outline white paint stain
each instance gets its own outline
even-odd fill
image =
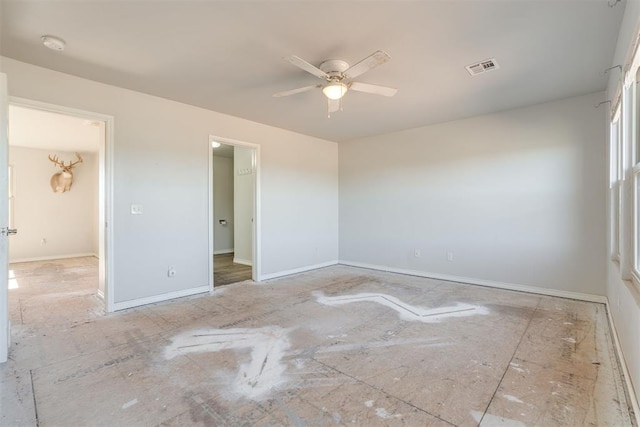
[[[519,421],[501,417],[496,416],[478,411],[471,411],[472,416],[479,425],[481,427],[526,427],[526,425]]]
[[[134,399],[122,405],[122,409],[128,409],[128,408],[133,406],[137,404],[138,402],[137,398]]]
[[[389,419],[400,418],[403,416],[400,414],[389,414],[385,408],[379,408],[376,408],[376,415],[381,418],[384,419]]]
[[[364,401],[365,406],[370,408],[373,407],[374,402],[373,400],[369,400],[365,402]]]
[[[520,365],[515,363],[511,363],[510,366],[513,368],[511,369],[517,370],[515,371],[522,373],[526,371],[524,369],[520,367]]]
[[[339,413],[335,412],[332,415],[332,417],[334,421],[337,425],[339,425],[341,421],[341,417]]]
[[[512,395],[508,395],[504,394],[506,395],[501,396],[505,399],[512,402],[520,403],[524,403],[523,401],[516,397]]]
[[[565,322],[562,324],[567,325],[573,325],[573,323],[571,322]]]
[[[570,343],[576,343],[576,340],[574,338],[570,338],[569,337],[565,338],[562,338],[562,340]]]
[[[360,302],[374,302],[389,308],[397,312],[403,320],[418,321],[426,323],[434,323],[438,322],[442,319],[452,317],[464,317],[478,314],[485,315],[490,312],[487,308],[480,306],[462,303],[458,303],[454,306],[441,307],[430,309],[407,304],[396,298],[387,294],[371,293],[363,293],[352,295],[347,295],[332,297],[327,297],[320,293],[314,293],[318,302],[325,305],[334,306]]]
[[[253,329],[202,329],[183,333],[176,336],[172,339],[172,344],[166,347],[164,354],[166,359],[171,359],[178,356],[191,353],[214,352],[229,349],[251,349],[251,362],[241,364],[231,389],[238,394],[253,399],[258,399],[275,387],[285,382],[284,374],[287,367],[281,362],[285,351],[289,346],[286,331],[278,327],[272,326]]]

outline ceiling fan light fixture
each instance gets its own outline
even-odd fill
[[[324,86],[322,90],[325,95],[328,99],[335,100],[341,99],[346,93],[348,89],[347,85],[341,82],[332,82]]]

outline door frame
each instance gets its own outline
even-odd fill
[[[8,301],[8,235],[0,235],[0,364],[7,362],[11,339],[11,326],[9,318]],[[0,215],[3,221],[0,226],[9,228],[7,215],[8,211],[8,172],[8,83],[7,74],[0,73],[0,163],[6,165],[7,169],[4,174],[0,174],[0,185],[4,187],[1,192],[4,204],[4,213]]]
[[[8,101],[8,106],[16,106],[77,117],[83,119],[104,122],[104,134],[100,144],[98,166],[99,164],[99,216],[98,220],[99,246],[99,285],[104,282],[104,295],[102,295],[105,307],[105,312],[109,313],[114,311],[113,266],[113,190],[113,158],[114,136],[114,117],[100,113],[47,103],[24,98],[9,96]]]
[[[209,164],[208,195],[209,200],[208,207],[209,249],[208,265],[209,277],[209,289],[210,293],[214,293],[214,265],[213,261],[214,253],[214,200],[213,161],[214,149],[211,143],[213,141],[228,145],[248,148],[253,150],[254,167],[253,180],[253,214],[252,237],[252,280],[259,282],[261,275],[261,249],[260,245],[261,237],[261,209],[260,190],[261,186],[260,171],[260,145],[253,143],[217,136],[210,133],[207,141],[209,154],[208,159]]]

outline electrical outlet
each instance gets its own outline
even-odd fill
[[[175,277],[176,275],[176,271],[175,267],[169,265],[167,273],[168,277]]]
[[[421,257],[421,250],[419,249],[414,249],[414,257],[419,258]]]
[[[452,262],[454,259],[454,253],[452,252],[447,252],[447,261]]]
[[[140,204],[131,204],[131,214],[134,215],[141,215],[143,212],[143,206]]]

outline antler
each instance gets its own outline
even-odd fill
[[[57,154],[52,157],[51,155],[48,156],[49,160],[66,171],[70,171],[73,167],[79,163],[83,163],[83,158],[77,153],[75,153],[76,156],[78,160],[74,162],[70,161],[68,165],[65,165],[64,161],[59,161]]]
[[[56,165],[62,167],[64,167],[64,162],[60,162],[58,159],[57,155],[53,156],[53,159],[51,155],[48,156],[48,157],[50,161],[54,163]]]
[[[83,163],[83,160],[81,156],[76,152],[75,154],[78,160],[74,162],[72,162],[70,161],[68,166],[65,167],[70,168],[71,168],[75,166],[75,165],[79,163]]]

